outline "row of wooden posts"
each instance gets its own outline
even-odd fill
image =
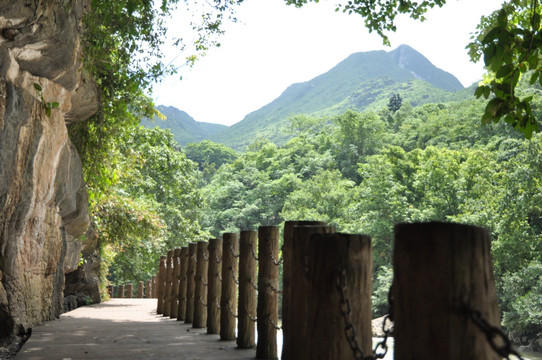
[[[490,237],[485,229],[461,224],[432,222],[412,224],[400,224],[395,227],[393,258],[394,276],[390,297],[390,313],[394,322],[394,359],[433,359],[450,360],[477,359],[498,360],[512,351],[499,328],[500,319],[490,252]],[[368,359],[381,358],[385,343],[373,350],[371,322],[372,260],[371,238],[367,236],[336,233],[335,229],[322,222],[292,221],[285,223],[282,253],[283,257],[282,322],[283,337],[282,360],[323,359]],[[206,327],[209,334],[219,333],[222,340],[235,340],[235,317],[238,321],[237,345],[243,348],[254,347],[255,321],[258,332],[256,359],[277,359],[276,332],[279,328],[277,303],[279,290],[278,271],[279,229],[275,227],[260,227],[258,231],[244,231],[240,233],[240,250],[236,233],[224,233],[222,238],[190,245],[186,248],[171,250],[161,260],[157,285],[158,313],[191,323],[196,327]]]
[[[129,283],[120,285],[116,287],[112,285],[108,287],[109,296],[112,298],[132,298],[135,296],[135,298],[156,298],[156,292],[155,292],[157,277],[153,275],[152,280],[148,280],[146,283],[142,281],[138,281],[137,291],[134,295],[133,287],[133,283]]]

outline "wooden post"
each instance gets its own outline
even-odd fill
[[[110,298],[114,298],[115,296],[115,289],[114,285],[110,285],[109,287],[108,285],[109,294]]]
[[[125,285],[121,284],[123,285],[119,285],[118,294],[118,298],[124,298],[125,286]]]
[[[170,309],[170,318],[178,318],[178,306],[179,288],[180,274],[180,270],[181,264],[180,266],[181,249],[177,247],[174,251],[173,261],[172,284],[172,291]]]
[[[187,290],[187,275],[188,263],[189,251],[188,247],[182,247],[181,252],[180,265],[181,263],[180,270],[180,281],[178,303],[178,314],[177,321],[185,321],[187,298],[186,300]]]
[[[163,314],[164,301],[165,293],[165,283],[166,269],[166,265],[167,257],[162,255],[160,258],[159,270],[157,284],[157,314]]]
[[[236,233],[223,233],[223,253],[222,280],[221,299],[220,304],[221,308],[220,327],[220,340],[235,340],[236,317],[237,305],[237,285],[236,285],[238,273],[238,237]]]
[[[193,323],[194,302],[195,282],[196,261],[197,261],[196,257],[197,243],[189,243],[189,252],[187,274],[187,281],[186,302],[185,323]]]
[[[144,282],[142,281],[138,281],[137,297],[139,298],[143,298],[144,296]]]
[[[196,269],[195,284],[193,328],[205,328],[207,321],[207,308],[208,304],[207,299],[208,273],[208,243],[204,241],[199,241],[197,244],[197,254]]]
[[[282,316],[283,322],[282,326],[283,332],[283,339],[286,333],[291,334],[294,329],[291,330],[288,328],[289,324],[289,320],[284,320],[291,318],[289,305],[292,302],[291,297],[291,284],[292,280],[291,278],[293,265],[293,234],[295,226],[327,226],[328,223],[316,221],[286,221],[284,225],[284,229],[282,251],[283,260],[282,303]],[[288,353],[288,348],[291,342],[287,341],[283,341],[282,356],[280,357],[287,359],[283,357]]]
[[[147,298],[152,298],[152,280],[148,280],[146,283],[145,296]]]
[[[372,257],[371,238],[363,235],[335,234],[317,234],[303,240],[309,242],[303,245],[308,249],[306,266],[296,268],[303,271],[307,283],[305,298],[309,300],[306,308],[297,308],[293,318],[295,323],[291,324],[294,329],[299,328],[299,324],[307,324],[307,331],[305,339],[310,338],[314,340],[300,344],[295,344],[296,348],[300,345],[305,347],[298,359],[354,359],[354,353],[345,334],[345,328],[352,326],[360,349],[366,357],[372,355],[371,301],[372,287]],[[342,311],[349,308],[352,312],[345,318]],[[298,282],[293,286],[297,290]],[[296,250],[299,244],[295,244]]]
[[[152,291],[149,297],[153,298],[157,298],[157,276],[155,275],[153,275],[151,281],[151,289]]]
[[[220,330],[220,314],[221,284],[222,260],[222,239],[210,239],[208,247],[209,258],[208,273],[208,292],[207,303],[208,307],[207,326],[207,334],[219,334]]]
[[[400,224],[395,226],[394,275],[392,294],[395,344],[395,359],[428,359],[437,357],[441,360],[478,359],[496,360],[501,358],[490,346],[484,333],[475,324],[472,317],[472,311],[479,311],[483,319],[492,326],[499,327],[500,321],[490,251],[490,239],[486,230],[474,226],[446,223],[430,222],[432,223]]]
[[[170,316],[171,308],[172,285],[173,279],[173,262],[174,250],[168,250],[166,263],[166,273],[165,292],[164,307],[163,312],[163,316],[168,317]]]
[[[245,349],[254,348],[256,344],[255,339],[256,304],[257,298],[257,265],[256,252],[258,235],[257,231],[241,231],[239,243],[239,288],[238,311],[238,329],[237,344],[239,348]]]
[[[278,302],[279,280],[279,242],[280,232],[278,227],[274,226],[261,226],[258,230],[258,288],[257,319],[258,339],[256,353],[256,359],[278,359],[277,344],[276,338],[277,334],[276,326],[278,326]]]
[[[307,285],[307,280],[304,276],[310,244],[310,236],[314,234],[327,234],[335,232],[335,228],[324,226],[316,226],[299,225],[293,227],[293,231],[287,235],[285,230],[284,247],[284,279],[289,279],[289,285],[288,292],[283,294],[283,310],[287,309],[287,313],[283,315],[283,340],[282,359],[287,360],[302,359],[304,348],[303,344],[309,339],[308,330],[310,325],[296,320],[296,316],[298,316],[301,309],[306,309],[309,305],[310,299],[306,297]]]
[[[133,293],[133,285],[132,283],[128,283],[126,286],[126,298],[130,298],[131,300]]]

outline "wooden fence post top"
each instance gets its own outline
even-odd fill
[[[176,257],[180,256],[181,252],[181,248],[175,248],[174,251],[174,256]]]
[[[165,255],[161,255],[160,258],[161,261],[165,261],[167,258],[167,256]]]

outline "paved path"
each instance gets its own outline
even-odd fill
[[[34,328],[31,337],[14,359],[74,359],[160,359],[203,360],[209,359],[230,360],[246,360],[255,358],[255,350],[238,350],[234,341],[220,341],[218,335],[206,335],[206,329],[192,329],[190,324],[156,315],[156,299],[113,299],[105,303],[80,308],[62,315],[59,319]]]

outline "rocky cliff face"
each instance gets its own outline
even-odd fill
[[[88,119],[97,109],[97,89],[81,69],[81,19],[87,0],[1,0],[0,5],[0,339],[23,335],[35,324],[57,317],[62,310],[65,275],[77,269],[83,244],[81,239],[88,227],[87,198],[79,156],[68,137],[66,124]],[[53,103],[58,103],[58,107],[47,110]]]

